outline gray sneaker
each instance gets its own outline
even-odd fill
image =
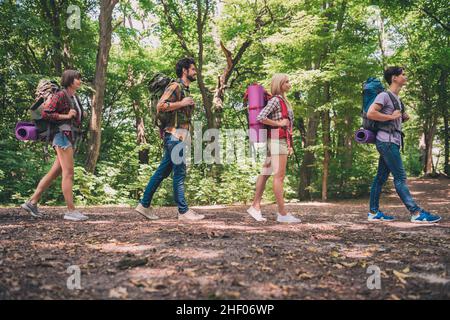
[[[33,217],[40,218],[44,217],[43,216],[43,213],[38,210],[38,208],[37,204],[33,204],[29,201],[28,201],[21,205],[21,208],[25,210],[30,213]]]
[[[183,221],[196,221],[204,219],[205,216],[197,213],[194,210],[190,209],[185,213],[183,214],[178,213],[178,220]]]
[[[88,220],[88,217],[76,210],[72,211],[68,211],[64,216],[64,219],[72,221],[83,221]]]
[[[135,210],[136,211],[146,218],[150,220],[156,220],[160,218],[152,212],[153,210],[151,207],[147,208],[141,205],[143,204],[139,203]]]

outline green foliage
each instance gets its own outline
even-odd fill
[[[293,88],[288,96],[295,113],[295,157],[290,157],[285,183],[285,198],[296,199],[299,189],[301,164],[308,151],[314,157],[309,188],[312,198],[321,198],[324,151],[324,133],[330,134],[330,157],[328,183],[328,199],[366,197],[376,169],[378,154],[373,146],[353,143],[353,133],[360,126],[361,84],[369,75],[381,78],[384,65],[397,64],[406,66],[409,82],[402,94],[412,120],[405,125],[406,141],[404,164],[409,176],[422,175],[423,166],[418,145],[422,134],[436,127],[435,146],[441,154],[437,170],[443,169],[444,117],[448,117],[448,74],[450,67],[448,23],[448,6],[446,1],[332,1],[274,0],[250,2],[241,0],[211,1],[164,1],[168,6],[165,11],[161,1],[141,0],[137,2],[121,1],[115,11],[113,41],[109,59],[102,125],[102,141],[99,160],[94,175],[84,169],[87,146],[85,138],[76,157],[74,194],[77,204],[134,204],[139,200],[150,177],[159,164],[163,149],[157,130],[153,126],[147,82],[156,71],[174,76],[174,63],[188,51],[197,59],[200,47],[197,36],[197,13],[210,5],[203,37],[203,77],[211,98],[219,76],[227,65],[220,41],[235,57],[244,43],[248,46],[228,79],[222,115],[222,128],[247,128],[246,110],[242,109],[242,96],[249,83],[258,82],[269,88],[272,73],[283,72],[289,75]],[[84,83],[80,95],[89,114],[98,40],[98,1],[79,0],[70,2],[81,7],[81,30],[69,30],[66,25],[68,1],[57,2],[58,19],[53,22],[45,15],[54,12],[45,6],[46,1],[2,1],[0,8],[0,204],[18,204],[32,194],[38,182],[51,166],[54,156],[51,149],[49,163],[43,160],[42,144],[16,141],[13,131],[16,121],[27,119],[36,83],[43,77],[58,80],[62,68],[75,68],[81,71]],[[252,200],[256,179],[261,167],[260,163],[236,163],[223,165],[189,164],[186,185],[186,196],[190,205],[246,203]],[[156,206],[173,205],[172,182],[170,177],[162,183],[152,204]],[[64,203],[59,178],[44,195],[42,201],[48,204]],[[197,82],[191,86],[197,106],[194,119],[207,123]],[[315,115],[319,119],[314,144],[304,147],[308,125]],[[145,125],[144,139],[137,143],[137,120]],[[264,200],[273,201],[272,179],[268,180]],[[331,117],[330,129],[327,133],[322,122],[325,113]],[[147,151],[149,162],[145,164],[139,162],[138,154]],[[177,34],[170,29],[171,17],[176,24]],[[180,37],[184,39],[187,48],[180,47]],[[384,47],[380,48],[382,36]]]

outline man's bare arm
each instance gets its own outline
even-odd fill
[[[373,103],[370,107],[367,113],[367,118],[371,120],[384,122],[394,120],[400,117],[401,117],[401,113],[399,110],[395,110],[393,114],[391,115],[384,114],[379,111],[382,109],[382,105],[375,103]]]

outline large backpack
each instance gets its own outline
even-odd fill
[[[168,86],[175,82],[177,82],[179,86],[180,90],[179,89],[180,95],[177,97],[179,102],[187,95],[182,87],[182,86],[177,80],[165,75],[161,73],[156,73],[151,79],[148,84],[148,88],[150,93],[151,99],[151,110],[153,123],[159,128],[162,137],[163,130],[167,125],[170,120],[175,116],[175,124],[177,124],[177,119],[178,113],[183,112],[183,110],[177,110],[169,112],[158,112],[157,105],[163,94]]]
[[[380,80],[372,77],[370,77],[363,85],[363,95],[362,116],[363,120],[362,125],[364,129],[369,130],[375,133],[380,130],[384,131],[391,132],[393,124],[391,121],[380,122],[373,120],[367,118],[367,113],[370,107],[373,103],[378,94],[382,92],[387,92],[394,106],[394,110],[400,110],[403,114],[405,111],[405,107],[400,100],[400,105],[397,99],[388,91],[386,91]]]
[[[392,92],[386,91],[384,87],[379,79],[373,77],[369,77],[363,85],[363,94],[362,113],[361,111],[362,119],[362,126],[365,130],[369,130],[375,134],[379,131],[383,131],[391,134],[395,131],[399,132],[402,137],[402,149],[403,147],[403,138],[404,134],[400,131],[395,129],[393,121],[386,121],[382,122],[373,120],[367,118],[367,113],[370,107],[373,103],[378,94],[382,92],[387,92],[393,104],[395,110],[400,110],[403,114],[405,111],[405,106],[400,99],[400,105],[398,101],[391,93]]]
[[[71,120],[65,121],[60,121],[56,123],[42,118],[42,114],[45,103],[49,97],[50,97],[62,90],[56,81],[44,79],[41,79],[36,87],[35,96],[35,103],[30,108],[31,118],[32,122],[25,122],[21,121],[16,124],[16,137],[20,140],[24,140],[41,141],[50,143],[53,136],[60,130],[61,126],[71,126],[72,122]],[[66,91],[63,90],[69,103],[71,109],[75,109],[73,104]],[[79,139],[80,137],[80,131],[72,127],[73,134]],[[76,96],[78,102],[81,107],[81,104]]]
[[[373,103],[378,94],[386,90],[379,79],[371,77],[369,77],[366,82],[364,82],[362,91],[363,95],[362,112],[362,125],[364,129],[369,130],[375,133],[378,131],[378,126],[379,122],[377,121],[371,120],[367,118],[367,113],[370,107]]]

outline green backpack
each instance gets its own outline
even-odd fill
[[[177,100],[180,101],[184,98],[189,95],[183,88],[182,84],[175,79],[169,77],[161,73],[156,73],[153,77],[149,82],[148,88],[150,93],[151,99],[151,110],[153,122],[159,129],[162,136],[164,128],[168,126],[177,126],[182,120],[190,122],[192,108],[184,108],[169,112],[158,112],[157,105],[163,94],[168,86],[174,82],[178,83],[181,93]]]
[[[46,100],[60,91],[64,91],[66,98],[69,102],[70,108],[75,109],[72,101],[65,90],[61,89],[57,82],[52,80],[42,79],[39,82],[35,93],[36,101],[30,108],[31,119],[37,128],[38,134],[38,140],[48,142],[53,138],[53,136],[63,128],[67,127],[71,127],[70,129],[73,133],[74,136],[78,138],[80,134],[80,130],[72,126],[72,120],[64,121],[59,121],[56,123],[42,118],[42,114]],[[81,104],[78,99],[78,103],[81,107]]]

